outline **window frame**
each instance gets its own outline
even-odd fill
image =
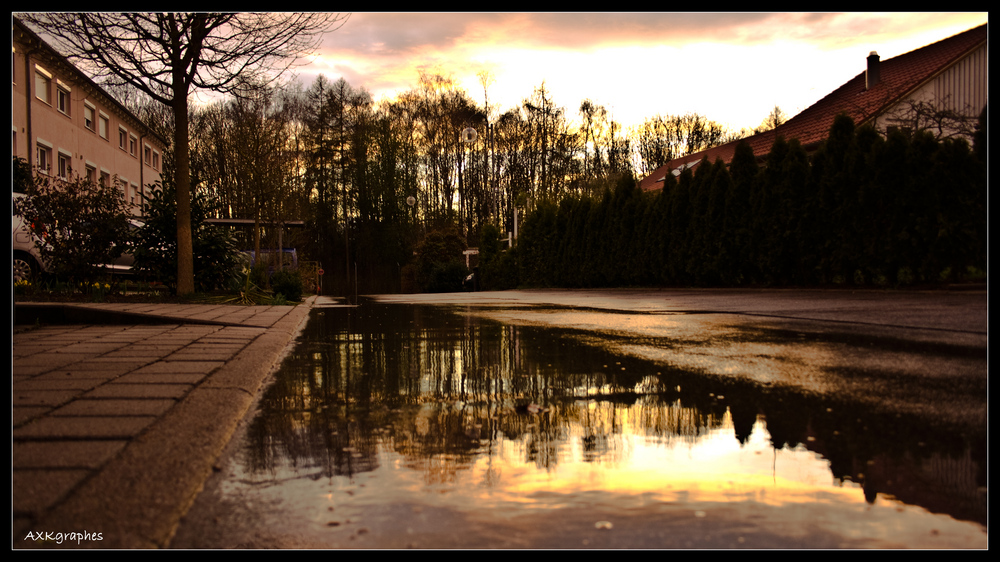
[[[84,127],[91,132],[96,132],[96,121],[95,117],[97,112],[97,108],[89,102],[84,102]]]
[[[133,182],[129,182],[129,200],[132,205],[137,206],[142,203],[141,196],[138,183]]]
[[[56,109],[61,113],[67,116],[71,116],[71,88],[57,79],[55,88],[56,94]]]
[[[35,65],[35,98],[48,105],[52,106],[52,95],[51,88],[53,79],[51,73],[50,73],[42,67]],[[44,98],[39,94],[44,92]]]
[[[41,139],[36,139],[36,154],[35,167],[38,172],[47,175],[51,175],[51,171],[53,163],[53,158],[52,154],[53,148],[51,144]]]
[[[61,149],[57,151],[56,162],[56,176],[61,179],[68,180],[72,173],[72,155],[66,151]]]
[[[105,140],[110,142],[110,117],[102,111],[98,111],[98,130],[97,132],[99,136]]]

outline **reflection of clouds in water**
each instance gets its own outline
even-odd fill
[[[613,348],[623,354],[685,370],[713,375],[735,376],[758,383],[785,385],[816,393],[827,393],[833,389],[828,379],[823,376],[822,368],[833,365],[831,351],[818,347],[811,348],[803,347],[775,346],[769,344],[736,343],[716,345],[709,347],[663,349],[658,347],[635,345],[617,345]]]
[[[734,327],[731,323],[735,316],[722,314],[631,314],[571,311],[519,311],[485,310],[476,313],[498,321],[530,325],[555,326],[593,332],[625,336],[628,340],[606,339],[598,335],[582,338],[600,342],[611,352],[651,361],[680,369],[707,374],[736,376],[759,383],[787,385],[811,392],[824,393],[833,389],[823,370],[837,365],[838,354],[827,344],[799,340],[775,341],[771,338],[760,338],[746,326]]]
[[[388,308],[379,322],[369,325],[355,318],[351,333],[331,329],[310,349],[308,340],[280,376],[275,388],[288,394],[271,398],[263,414],[270,433],[257,435],[260,465],[252,479],[271,493],[303,478],[329,482],[336,496],[361,509],[407,503],[514,518],[530,511],[585,507],[604,519],[627,508],[698,510],[711,519],[713,504],[750,510],[766,506],[780,511],[773,516],[795,526],[797,509],[836,528],[838,519],[878,505],[866,503],[865,493],[834,470],[822,446],[788,446],[819,435],[830,439],[809,403],[780,404],[781,396],[763,396],[754,385],[722,385],[713,377],[697,377],[699,373],[726,375],[800,389],[825,389],[821,371],[837,359],[829,344],[731,326],[732,316],[549,311],[476,311],[494,319],[516,319],[518,326],[424,311],[393,317]],[[590,330],[556,334],[537,327],[550,325]],[[855,461],[853,434],[851,450],[840,458],[842,466]],[[517,408],[530,402],[541,404],[540,409]],[[875,541],[887,536],[868,531]],[[371,479],[364,490],[354,484]]]
[[[704,518],[723,525],[738,524],[746,534],[771,533],[793,537],[815,532],[829,533],[871,548],[956,548],[984,546],[985,534],[976,525],[955,521],[882,497],[869,505],[856,485],[833,483],[827,461],[803,447],[772,450],[764,423],[758,421],[749,440],[740,446],[728,421],[692,440],[653,438],[634,433],[626,423],[614,438],[626,455],[586,463],[580,453],[583,430],[574,426],[559,446],[560,464],[546,470],[525,459],[526,439],[500,439],[466,463],[447,455],[415,458],[395,451],[389,442],[379,444],[377,468],[366,474],[317,480],[301,477],[304,467],[282,466],[272,477],[279,485],[259,486],[252,492],[259,505],[268,505],[269,528],[281,528],[293,520],[296,530],[320,534],[330,532],[314,524],[333,519],[372,526],[388,511],[403,520],[442,510],[466,514],[478,521],[514,522],[529,514],[583,512],[594,521],[608,521],[619,527],[625,518],[643,516],[648,524],[676,525],[675,517]],[[232,498],[244,500],[248,491],[245,481],[229,489]],[[450,531],[461,534],[461,526]]]

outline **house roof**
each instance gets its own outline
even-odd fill
[[[768,131],[676,159],[659,168],[640,182],[640,187],[645,190],[659,189],[666,174],[683,167],[694,167],[706,157],[711,163],[720,158],[728,164],[732,160],[738,142],[747,141],[759,159],[768,154],[777,136],[781,134],[786,140],[797,139],[806,149],[812,149],[825,140],[836,116],[844,112],[860,125],[868,122],[983,44],[987,41],[987,24],[978,27],[896,57],[879,62],[879,82],[872,88],[866,88],[866,70],[862,72],[814,104],[776,128]]]

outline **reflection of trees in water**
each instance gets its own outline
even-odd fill
[[[272,474],[279,465],[320,469],[321,475],[354,474],[376,468],[379,447],[396,452],[429,483],[449,483],[459,471],[468,470],[480,456],[496,454],[502,441],[514,443],[526,462],[547,470],[557,466],[571,444],[585,462],[615,462],[627,455],[622,432],[664,442],[692,442],[731,421],[738,442],[746,443],[757,420],[764,421],[775,449],[804,445],[829,459],[834,478],[864,483],[867,491],[892,489],[890,477],[872,478],[870,467],[922,463],[927,458],[968,457],[970,438],[945,430],[937,434],[919,420],[900,421],[813,397],[683,372],[624,357],[613,356],[600,347],[585,345],[550,329],[508,326],[466,315],[453,315],[439,309],[398,306],[379,306],[332,312],[314,319],[263,399],[260,415],[254,420],[246,455],[249,472]],[[976,473],[985,462],[962,463],[959,470]],[[525,412],[523,406],[532,402],[545,410],[538,413]],[[935,461],[940,473],[954,468],[954,463]],[[960,493],[977,501],[977,492],[966,485]]]
[[[523,447],[524,460],[544,469],[556,466],[567,441],[576,436],[584,459],[591,461],[618,459],[623,453],[620,434],[625,423],[639,433],[696,437],[708,427],[718,427],[722,416],[706,415],[657,394],[657,379],[641,369],[624,368],[620,359],[569,340],[554,338],[545,330],[503,325],[469,316],[457,316],[426,309],[399,307],[376,307],[369,314],[328,312],[310,323],[298,346],[266,393],[250,433],[252,444],[247,452],[248,465],[254,472],[272,471],[279,461],[292,466],[323,466],[323,474],[350,474],[375,466],[379,442],[427,471],[429,481],[448,481],[447,470],[460,470],[503,438]],[[524,406],[531,403],[546,409],[540,413],[525,412]]]

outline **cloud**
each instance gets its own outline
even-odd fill
[[[303,72],[345,78],[352,86],[366,88],[377,98],[417,86],[418,69],[437,69],[456,78],[477,101],[483,94],[476,73],[489,68],[496,79],[490,91],[491,103],[507,108],[516,105],[544,80],[558,103],[574,110],[585,97],[616,108],[616,113],[634,115],[696,111],[714,119],[737,120],[736,113],[753,113],[740,126],[755,126],[777,102],[788,112],[796,112],[863,70],[863,58],[873,49],[887,59],[985,22],[987,14],[911,13],[565,13],[357,13],[325,39],[316,63]],[[744,90],[744,108],[724,101],[734,87]],[[795,68],[794,77],[776,76],[775,68],[782,64]]]
[[[549,48],[584,50],[611,45],[648,44],[652,42],[667,44],[680,44],[691,41],[729,41],[743,37],[751,41],[767,41],[771,34],[763,35],[757,32],[766,21],[788,16],[770,14],[576,13],[361,13],[352,15],[346,24],[323,43],[329,48],[373,55],[397,55],[426,50],[447,50],[467,44],[489,44],[520,48]]]

